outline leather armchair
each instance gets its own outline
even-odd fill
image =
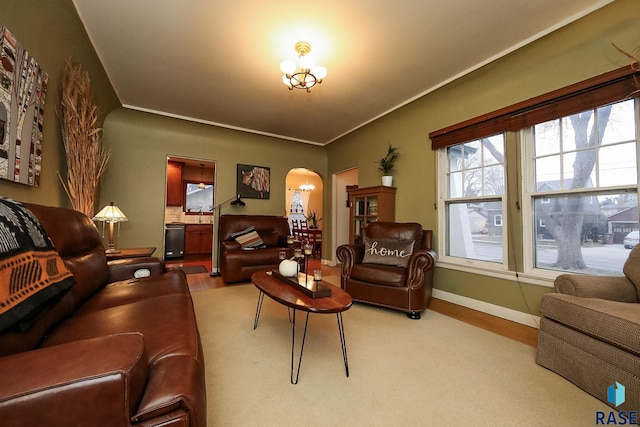
[[[395,223],[375,222],[367,225],[362,232],[362,243],[355,245],[343,245],[337,248],[337,257],[341,264],[341,287],[351,295],[353,300],[406,312],[409,318],[419,319],[422,312],[428,307],[431,300],[433,268],[435,264],[436,253],[432,249],[432,230],[423,230],[419,223]],[[365,255],[365,246],[364,242],[366,237],[374,239],[397,240],[414,240],[413,249],[406,267],[363,262]]]

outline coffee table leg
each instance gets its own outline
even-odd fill
[[[264,294],[262,291],[259,293],[255,316],[253,329],[255,330],[257,327],[261,310],[263,300],[264,296]]]
[[[348,378],[349,376],[348,358],[347,355],[346,342],[344,332],[344,327],[341,313],[337,313],[337,317],[338,327],[341,344],[346,375]]]
[[[299,357],[296,375],[294,381],[294,359],[295,341],[295,337],[296,311],[297,310],[293,309],[292,330],[292,338],[291,361],[291,371],[290,376],[291,384],[297,384],[298,382],[301,364],[305,341],[308,323],[309,316],[309,312],[306,313],[306,317],[304,330],[302,340]]]

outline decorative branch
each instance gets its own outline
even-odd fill
[[[615,49],[616,49],[630,60],[630,66],[632,70],[636,71],[640,71],[640,47],[636,48],[634,52],[630,53],[620,48],[614,43],[612,43]],[[630,94],[629,97],[632,97],[640,93],[640,82],[637,77],[633,78],[638,89]]]
[[[57,109],[57,113],[61,120],[62,135],[66,154],[67,172],[66,182],[58,171],[58,175],[74,209],[92,218],[94,211],[95,197],[100,178],[105,171],[111,153],[102,146],[102,128],[98,126],[98,108],[93,102],[92,88],[88,73],[82,70],[81,65],[72,61],[70,57],[66,61],[62,85],[62,94],[60,103]]]

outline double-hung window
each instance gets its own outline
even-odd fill
[[[464,259],[468,263],[474,260],[495,263],[502,265],[505,260],[504,248],[505,208],[505,184],[504,137],[502,133],[477,140],[441,149],[439,163],[443,172],[441,181],[442,206],[445,213],[441,220],[442,227],[447,231],[445,235],[445,257]]]
[[[528,270],[536,269],[578,272],[588,272],[592,274],[620,274],[629,252],[623,246],[624,236],[638,228],[638,101],[630,99],[537,124],[522,131],[525,148],[522,161],[526,174],[524,218],[526,242],[524,249]]]
[[[619,69],[527,101],[430,133],[433,149],[438,151],[438,174],[439,260],[450,268],[481,267],[476,270],[505,270],[529,275],[533,278],[551,279],[563,272],[609,275],[619,275],[632,247],[637,244],[640,219],[638,204],[638,189],[640,182],[640,97],[630,98],[628,94],[637,93],[636,80],[640,73],[629,69]]]

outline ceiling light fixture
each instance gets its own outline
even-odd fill
[[[203,178],[203,174],[204,164],[201,163],[200,165],[201,169],[201,181],[198,185],[198,189],[202,190],[206,188],[206,184],[204,182]]]
[[[309,183],[308,180],[308,169],[306,172],[306,183],[299,186],[299,189],[302,191],[311,191],[315,189],[315,187],[314,185]]]
[[[296,89],[303,89],[310,93],[312,87],[321,83],[323,79],[327,74],[327,69],[322,66],[316,66],[314,57],[308,54],[311,50],[311,46],[308,42],[300,41],[295,44],[295,50],[299,55],[297,64],[291,60],[285,60],[280,64],[280,68],[284,75],[282,79],[283,83],[291,90]]]

